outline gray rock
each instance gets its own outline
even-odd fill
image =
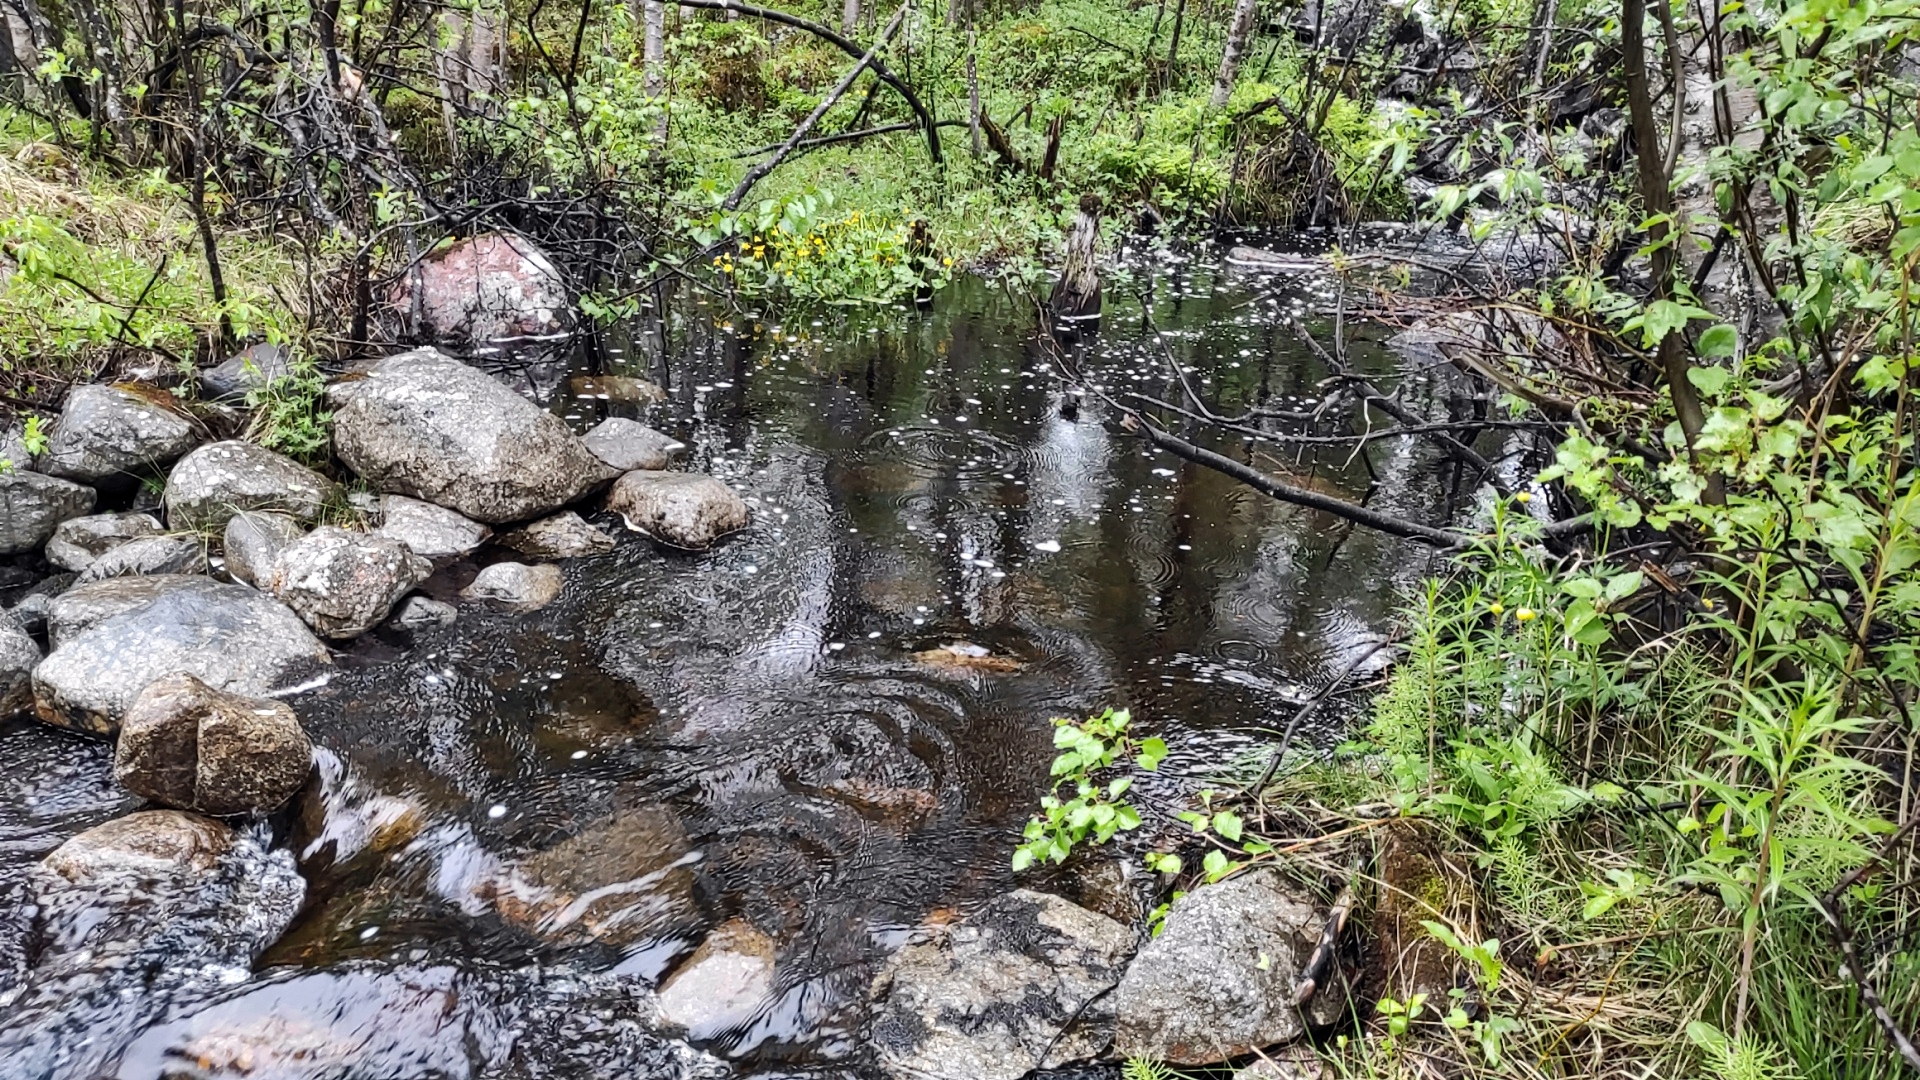
[[[1112,1040],[1113,1012],[1108,993],[1119,979],[1135,939],[1124,926],[1054,896],[1022,890],[996,899],[934,941],[907,946],[893,955],[876,980],[868,1038],[888,1076],[918,1080],[1016,1080],[1032,1071],[1090,1059],[1105,1053]]]
[[[48,624],[48,613],[54,601],[75,575],[63,574],[58,576],[67,580],[58,582],[58,587],[37,589],[20,598],[5,614],[12,623],[29,634],[38,637],[46,635]]]
[[[30,709],[32,702],[31,674],[42,658],[39,646],[29,635],[12,620],[0,620],[0,721]]]
[[[51,564],[64,570],[77,572],[86,570],[91,563],[111,549],[136,539],[161,533],[161,522],[151,515],[142,513],[121,513],[94,515],[70,519],[57,526],[46,546],[46,557]]]
[[[747,1025],[774,991],[776,948],[771,938],[738,917],[718,926],[685,961],[662,983],[656,997],[659,1020],[670,1030],[681,1032],[694,1041],[707,1041]]]
[[[269,590],[325,638],[348,639],[371,630],[387,617],[401,597],[432,574],[431,565],[390,537],[355,532],[324,525],[288,547],[275,562]]]
[[[1276,870],[1263,869],[1195,890],[1173,904],[1162,933],[1142,947],[1112,997],[1116,1018],[1115,1050],[1122,1055],[1144,1057],[1178,1066],[1216,1063],[1299,1038],[1306,1028],[1294,1001],[1294,986],[1321,930],[1323,918],[1316,905],[1287,887]]]
[[[287,803],[312,771],[312,745],[291,708],[282,702],[227,693],[213,689],[191,675],[177,672],[154,681],[142,690],[123,719],[115,751],[114,777],[128,790],[160,804],[216,816],[273,812]]]
[[[339,487],[322,475],[282,455],[247,442],[230,440],[204,446],[183,458],[169,476],[165,499],[169,525],[176,529],[217,533],[237,511],[262,510],[281,512],[307,523],[319,520],[329,502],[339,499]]]
[[[216,583],[204,578],[186,578],[191,585],[171,585],[142,603],[104,618],[59,641],[33,675],[36,710],[43,722],[96,734],[112,734],[139,692],[158,677],[177,672],[189,672],[216,689],[260,697],[301,683],[330,668],[331,655],[294,613],[282,604],[242,585]],[[79,593],[136,583],[167,582],[162,578],[128,578],[96,583],[61,597],[63,603]]]
[[[24,427],[17,423],[0,430],[0,472],[32,470],[34,464],[26,443]]]
[[[0,556],[32,551],[48,541],[62,522],[90,513],[97,496],[92,488],[36,472],[17,470],[0,471]]]
[[[334,443],[338,457],[374,487],[448,507],[476,520],[492,524],[516,521],[557,510],[610,479],[613,474],[562,421],[483,373],[431,349],[420,349],[381,360],[361,378],[334,383],[328,394],[335,408]]]
[[[533,558],[546,559],[564,559],[604,554],[613,550],[617,543],[614,537],[588,523],[572,510],[562,512],[504,534],[497,540],[501,545]]]
[[[511,562],[501,562],[484,567],[461,595],[466,598],[485,602],[513,613],[528,613],[545,607],[558,597],[564,586],[564,577],[557,567],[549,565],[529,565]]]
[[[167,593],[184,590],[213,594],[217,583],[205,577],[194,575],[155,575],[106,579],[70,589],[49,601],[46,617],[48,637],[54,649],[100,622],[126,611],[141,607]]]
[[[403,629],[414,632],[450,625],[457,620],[458,612],[454,605],[416,595],[405,599],[398,608],[392,620],[393,624]]]
[[[62,414],[49,431],[46,452],[35,462],[40,471],[74,481],[92,483],[120,474],[165,466],[193,448],[199,441],[198,424],[170,404],[170,396],[161,391],[140,393],[114,386],[91,384],[71,389]]]
[[[615,417],[606,419],[582,437],[589,449],[607,465],[622,472],[637,470],[663,470],[668,468],[678,454],[687,448],[684,444],[650,427],[629,419]]]
[[[206,542],[195,534],[171,534],[139,538],[114,548],[93,561],[76,579],[76,586],[118,577],[166,575],[195,575],[207,572]]]
[[[491,529],[443,507],[398,495],[387,495],[381,499],[382,523],[378,533],[400,541],[416,554],[436,565],[444,565],[477,549],[493,534]]]
[[[292,374],[289,354],[281,347],[266,342],[248,347],[220,364],[202,370],[198,376],[202,397],[211,400],[244,398],[249,391],[264,388]]]
[[[508,339],[565,334],[575,319],[564,280],[553,262],[535,243],[521,236],[487,233],[456,241],[421,260],[396,285],[390,298],[396,311],[411,323],[417,310],[424,324],[411,327],[415,332],[449,344],[477,346]]]
[[[104,884],[107,880],[122,876],[161,877],[184,873],[203,873],[212,869],[236,840],[232,829],[216,820],[174,810],[141,811],[106,822],[73,836],[41,860],[39,871],[75,885]]]
[[[607,499],[607,508],[621,515],[628,528],[671,546],[689,550],[705,550],[724,535],[746,527],[750,520],[750,510],[742,498],[721,482],[709,476],[671,472],[635,471],[620,477]]]
[[[222,534],[226,573],[235,580],[259,588],[269,579],[275,562],[284,551],[303,536],[306,531],[299,521],[284,514],[251,511],[234,514],[228,521]]]

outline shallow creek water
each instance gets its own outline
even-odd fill
[[[1428,568],[1423,551],[1290,506],[1148,448],[1068,389],[1050,353],[1034,344],[1031,306],[988,282],[961,281],[925,311],[821,312],[766,322],[689,299],[656,334],[639,334],[609,370],[659,380],[669,397],[652,407],[604,398],[601,384],[563,382],[552,406],[583,428],[610,414],[646,419],[691,445],[689,467],[722,476],[755,503],[755,525],[708,555],[672,554],[628,533],[614,554],[569,562],[563,600],[531,617],[462,609],[458,624],[412,637],[384,632],[357,645],[330,683],[294,702],[322,752],[321,780],[282,833],[310,883],[306,909],[251,981],[170,1014],[118,1057],[117,1077],[189,1076],[181,1048],[229,1028],[278,1045],[312,1038],[350,1047],[365,1077],[458,1076],[487,1072],[481,1029],[590,1041],[591,1035],[523,1030],[538,1019],[448,1020],[457,1010],[492,1008],[470,982],[513,970],[523,987],[572,973],[614,973],[650,986],[720,925],[749,926],[774,953],[773,986],[750,1012],[695,1035],[748,1074],[866,1076],[857,1035],[868,983],[884,955],[915,934],[1015,885],[1007,858],[1046,781],[1053,718],[1128,705],[1138,730],[1167,737],[1175,754],[1141,796],[1168,801],[1261,745],[1307,695],[1377,641],[1397,596]],[[1106,325],[1067,351],[1092,384],[1174,400],[1180,393],[1133,290],[1150,291],[1166,345],[1222,411],[1290,405],[1326,375],[1279,321],[1285,310],[1319,306],[1310,284],[1231,268],[1204,253],[1134,257],[1129,281],[1110,282]],[[75,832],[133,807],[113,786],[106,748],[24,722],[0,728],[0,881]],[[1412,448],[1377,444],[1371,504],[1429,521],[1445,516],[1449,471]],[[1262,465],[1358,497],[1368,474],[1337,450],[1317,458],[1278,453]],[[1372,372],[1393,370],[1378,328],[1348,328],[1354,363]],[[450,598],[476,568],[445,570],[428,589]],[[1332,715],[1308,736],[1324,745],[1340,736]]]

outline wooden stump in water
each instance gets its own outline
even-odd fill
[[[1078,214],[1068,233],[1062,274],[1051,294],[1049,304],[1057,329],[1069,329],[1076,324],[1096,322],[1101,314],[1101,286],[1096,256],[1100,215],[1102,206],[1099,196],[1091,194],[1082,197]]]

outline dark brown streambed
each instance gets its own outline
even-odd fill
[[[1398,596],[1428,568],[1424,552],[1264,498],[1216,475],[1148,450],[1071,391],[1031,334],[1031,309],[988,283],[962,281],[926,312],[823,312],[763,321],[688,302],[666,323],[664,362],[615,357],[612,372],[659,379],[669,398],[651,407],[603,398],[607,383],[564,384],[554,407],[586,427],[608,413],[644,418],[692,445],[692,467],[723,477],[755,501],[755,526],[709,555],[668,554],[629,534],[614,554],[569,563],[563,600],[532,617],[464,609],[454,627],[364,643],[333,682],[294,703],[325,757],[325,782],[286,831],[310,884],[307,908],[252,981],[168,1014],[118,1058],[118,1076],[219,1075],[234,1047],[308,1046],[285,1076],[599,1075],[623,1067],[619,983],[657,981],[717,929],[772,960],[765,992],[694,1031],[714,1051],[761,1075],[864,1075],[857,1029],[875,963],[917,930],[1011,888],[1010,845],[1046,783],[1052,719],[1121,704],[1176,751],[1150,798],[1255,750],[1300,699],[1376,641]],[[1190,380],[1223,410],[1287,405],[1325,376],[1279,321],[1283,311],[1318,299],[1213,261],[1142,255],[1128,264]],[[102,748],[27,724],[0,729],[0,879],[10,878],[65,837],[127,808]],[[1125,283],[1110,282],[1107,325],[1071,355],[1092,383],[1172,399],[1180,392]],[[1372,505],[1428,521],[1447,515],[1448,469],[1410,447],[1377,445]],[[1278,452],[1264,465],[1357,497],[1368,475],[1338,450],[1314,460]],[[563,1040],[571,1057],[542,1073],[499,1048]],[[1374,372],[1393,367],[1371,330],[1350,331],[1354,362]],[[449,597],[475,569],[468,564],[429,587]],[[332,1053],[353,1064],[333,1073],[299,1069]],[[1337,739],[1337,717],[1314,736]]]

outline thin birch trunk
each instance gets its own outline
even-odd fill
[[[1221,64],[1211,98],[1211,106],[1216,109],[1223,108],[1230,99],[1258,13],[1258,0],[1237,0],[1224,47]]]

